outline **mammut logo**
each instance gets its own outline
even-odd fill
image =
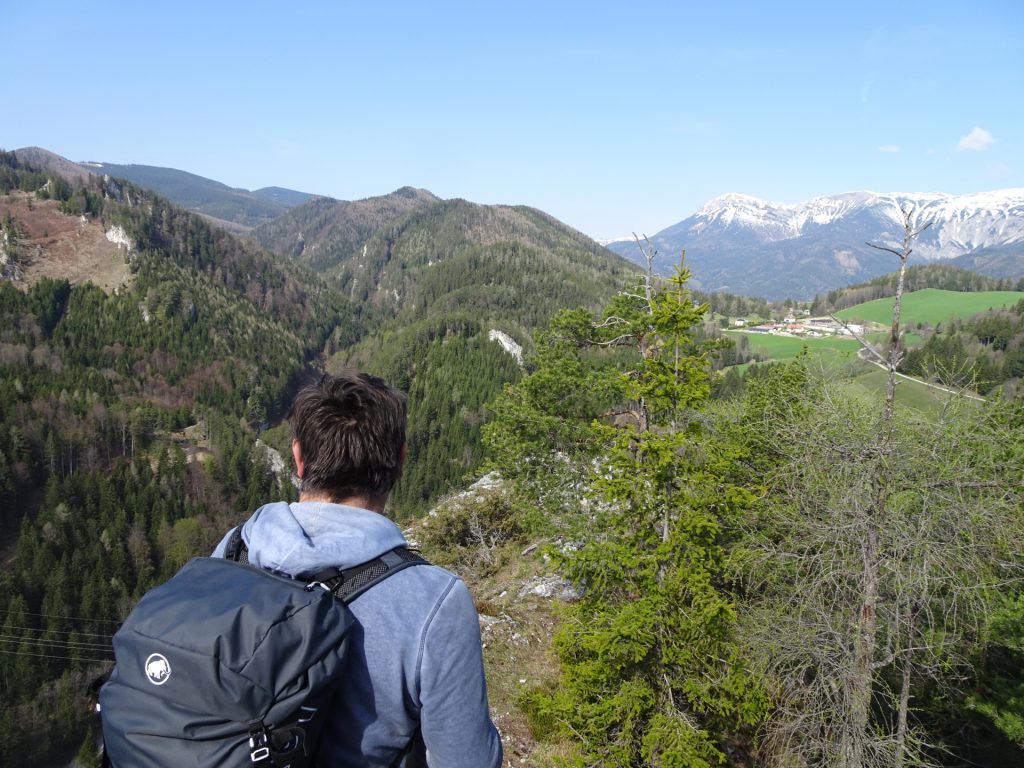
[[[154,653],[147,658],[145,665],[145,673],[150,682],[155,685],[161,685],[169,679],[171,673],[171,669],[168,661],[162,654]]]

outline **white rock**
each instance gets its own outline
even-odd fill
[[[132,242],[127,233],[121,225],[115,225],[105,232],[106,238],[111,242],[119,246],[124,246],[130,252],[133,248]]]
[[[531,595],[548,599],[555,598],[565,600],[571,600],[578,599],[582,594],[569,582],[563,578],[556,576],[548,576],[534,579],[523,585],[518,594],[519,599]]]
[[[522,365],[523,361],[522,352],[522,347],[509,335],[499,330],[491,329],[488,336],[489,340],[496,341],[510,354],[515,358],[517,364]]]

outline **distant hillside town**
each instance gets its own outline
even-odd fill
[[[842,336],[851,338],[863,336],[866,327],[862,324],[838,322],[830,317],[809,317],[809,310],[795,310],[786,315],[781,322],[768,322],[755,325],[748,325],[748,321],[742,318],[732,319],[731,324],[733,330],[793,337],[818,338],[830,336]]]

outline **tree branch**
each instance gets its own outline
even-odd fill
[[[846,329],[860,344],[862,348],[874,355],[880,362],[888,367],[889,361],[879,353],[863,338],[854,331],[851,326],[844,321],[840,319],[835,315],[830,313],[829,316],[832,320],[838,323]]]

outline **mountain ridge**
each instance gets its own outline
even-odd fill
[[[238,233],[242,233],[263,222],[274,218],[314,196],[309,193],[273,186],[252,191],[234,187],[190,172],[172,168],[139,164],[120,164],[91,161],[74,162],[41,147],[26,147],[14,150],[14,155],[20,160],[55,173],[70,182],[83,181],[90,175],[109,176],[122,179],[154,191],[171,202],[204,216],[209,221]]]
[[[702,289],[778,298],[802,298],[884,274],[892,268],[892,256],[871,248],[867,242],[891,246],[903,240],[902,207],[910,207],[915,228],[932,223],[917,239],[911,261],[918,263],[958,259],[983,271],[991,263],[1001,277],[1024,276],[1024,188],[1013,188],[972,194],[848,192],[818,197],[801,203],[781,204],[738,193],[727,193],[705,203],[696,213],[650,237],[650,244],[660,252],[654,266],[665,274],[675,262],[674,256],[685,249],[696,282]],[[636,246],[628,240],[609,244],[610,249],[636,261]],[[974,253],[988,254],[987,260],[966,261]]]
[[[88,170],[120,178],[150,189],[176,204],[210,217],[246,227],[252,227],[277,217],[292,207],[310,198],[311,194],[279,187],[267,187],[253,191],[228,185],[190,172],[172,168],[137,164],[119,164],[89,161],[78,164]]]
[[[980,233],[975,229],[961,227],[956,231],[965,234],[965,238],[948,237],[939,239],[938,247],[929,245],[929,258],[953,258],[963,254],[951,252],[958,247],[969,250],[993,246],[993,236],[1003,235],[1009,217],[1024,216],[1024,188],[1010,188],[964,195],[952,195],[941,193],[881,193],[870,191],[856,191],[816,197],[808,201],[794,204],[780,204],[737,193],[730,193],[713,199],[700,208],[696,215],[713,219],[725,215],[746,215],[752,225],[760,222],[747,212],[752,208],[765,211],[784,227],[780,236],[770,238],[780,240],[803,235],[805,225],[827,225],[865,208],[874,208],[896,225],[903,227],[902,207],[909,206],[913,212],[912,221],[919,226],[931,222],[937,223],[945,229],[981,216],[1001,225],[999,233]],[[1017,228],[1012,226],[1003,242],[1024,242],[1024,219]],[[776,233],[766,228],[766,234]]]
[[[428,191],[409,187],[403,187],[391,193],[354,201],[341,201],[326,197],[314,197],[295,207],[273,220],[262,224],[253,230],[252,237],[263,247],[280,255],[306,262],[315,269],[322,269],[352,255],[382,227],[394,222],[413,210],[441,200]]]

